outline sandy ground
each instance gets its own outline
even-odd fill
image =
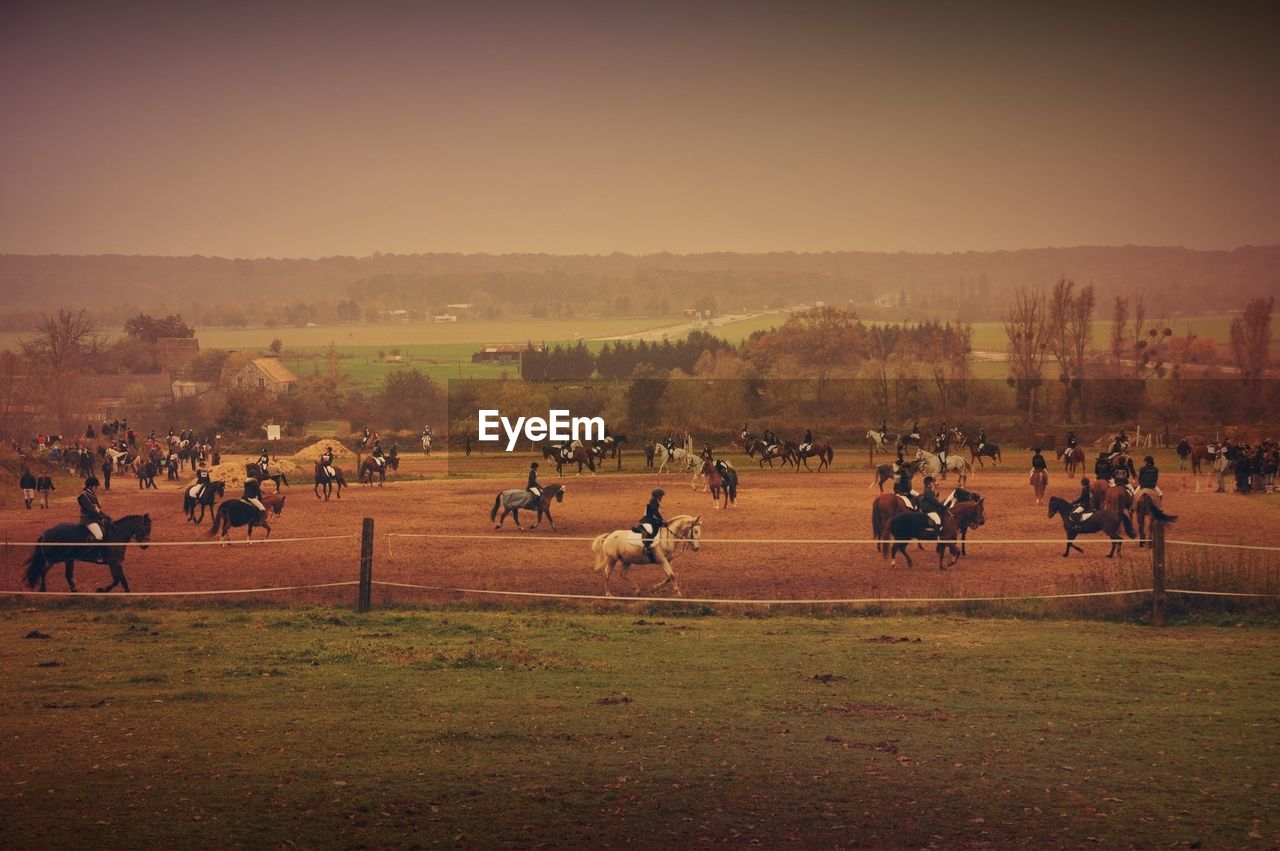
[[[559,530],[515,531],[510,524],[490,540],[388,539],[388,533],[447,533],[494,536],[488,512],[499,489],[522,486],[529,458],[494,456],[459,459],[409,457],[383,488],[352,485],[340,500],[318,501],[309,486],[294,480],[282,516],[273,520],[274,538],[352,535],[349,539],[247,546],[129,548],[125,568],[134,592],[250,588],[353,580],[358,576],[358,534],[363,516],[376,521],[375,579],[438,586],[583,594],[602,593],[602,577],[593,570],[589,542],[569,539],[632,526],[641,515],[650,489],[660,484],[666,489],[665,514],[700,514],[706,538],[868,538],[871,499],[866,456],[850,452],[837,461],[837,471],[818,474],[760,470],[740,456],[734,459],[743,477],[738,507],[714,511],[709,495],[693,492],[686,476],[603,472],[596,477],[569,478],[565,501],[552,506]],[[891,569],[871,545],[705,543],[700,553],[684,553],[673,563],[687,597],[770,599],[1014,595],[1063,593],[1149,584],[1149,555],[1130,542],[1119,559],[1107,560],[1105,544],[1086,544],[1086,554],[1061,558],[1061,543],[980,544],[983,539],[1063,539],[1061,524],[1035,505],[1021,454],[999,471],[978,470],[969,483],[986,496],[987,524],[972,534],[969,555],[951,570],[939,571],[932,548],[915,554],[916,567]],[[1275,497],[1214,494],[1164,460],[1165,509],[1180,516],[1168,537],[1222,543],[1271,544],[1280,518],[1280,502]],[[115,517],[148,511],[154,519],[153,541],[208,541],[209,522],[194,527],[181,514],[183,483],[160,482],[160,490],[139,491],[131,480],[115,479],[116,488],[102,495],[103,508]],[[77,520],[73,494],[61,493],[49,510],[0,510],[0,538],[31,542],[47,525]],[[5,548],[0,579],[5,589],[18,589],[28,548]],[[107,569],[88,563],[77,568],[81,590],[101,585]],[[1077,484],[1055,467],[1048,492],[1072,499]],[[353,588],[284,598],[346,600]],[[632,574],[646,588],[659,579],[658,567],[641,567]],[[419,592],[378,590],[381,598],[411,601],[424,598]],[[60,568],[49,572],[50,591],[65,590]],[[627,458],[629,468],[643,464],[638,455]],[[476,477],[455,475],[473,469]]]

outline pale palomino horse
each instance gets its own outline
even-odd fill
[[[641,534],[630,530],[618,530],[597,536],[591,545],[595,558],[595,569],[603,573],[606,596],[613,596],[609,586],[609,578],[613,569],[620,566],[622,578],[631,585],[634,593],[640,593],[640,587],[628,577],[630,566],[651,564],[644,552]],[[657,590],[670,582],[677,596],[683,595],[670,563],[684,549],[700,550],[701,518],[689,515],[677,515],[669,520],[666,527],[660,530],[652,546],[655,562],[666,574],[651,590]]]
[[[421,447],[425,455],[430,455],[432,444],[432,440],[431,435],[423,434],[420,439]]]
[[[948,453],[944,462],[940,455],[933,453],[928,453],[919,448],[915,461],[922,462],[921,470],[925,475],[936,476],[940,474],[944,480],[947,472],[956,472],[958,479],[958,484],[962,486],[966,484],[968,476],[972,470],[971,462],[958,453]]]
[[[658,443],[655,447],[655,458],[659,460],[657,472],[662,475],[669,463],[678,468],[682,467],[684,473],[692,473],[697,462],[697,456],[683,448],[677,447],[673,450],[668,450],[665,445]]]

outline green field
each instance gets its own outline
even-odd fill
[[[1276,699],[1280,634],[1271,628],[1144,627],[1086,622],[905,618],[689,617],[673,611],[607,615],[540,612],[386,611],[360,617],[347,611],[263,608],[129,609],[94,605],[74,609],[9,607],[0,658],[6,684],[0,702],[6,737],[0,772],[0,845],[7,847],[536,847],[688,847],[714,841],[732,846],[1275,847],[1280,841]]]

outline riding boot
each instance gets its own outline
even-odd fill
[[[652,548],[651,542],[645,542],[643,547],[645,556],[650,563],[656,563],[656,558]]]

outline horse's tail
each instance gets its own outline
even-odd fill
[[[834,456],[834,451],[829,445],[825,449],[825,460],[828,466],[830,466],[833,460]]]
[[[882,525],[880,508],[878,501],[873,502],[871,517],[871,534],[872,538],[877,540],[877,550],[879,551],[879,535]]]
[[[25,580],[29,588],[34,588],[41,580],[48,567],[48,562],[44,554],[42,545],[38,542],[31,556],[28,560]],[[43,534],[39,540],[43,541]]]
[[[1126,535],[1131,539],[1136,537],[1136,532],[1132,521],[1127,512],[1120,512],[1119,516],[1123,524]]]
[[[886,561],[889,557],[894,543],[892,528],[892,517],[883,523],[880,530],[880,534],[876,536],[879,540],[877,544],[877,551],[882,553]]]
[[[1149,494],[1144,494],[1142,498],[1147,501],[1147,511],[1156,519],[1162,522],[1168,523],[1172,523],[1177,520],[1177,516],[1165,513],[1155,502]]]
[[[593,540],[591,547],[595,560],[594,569],[598,571],[603,572],[606,566],[606,557],[604,551],[603,544],[609,533],[602,533]]]
[[[490,517],[491,521],[496,521],[497,513],[500,507],[501,497],[500,491],[495,497],[494,503],[492,508]]]

